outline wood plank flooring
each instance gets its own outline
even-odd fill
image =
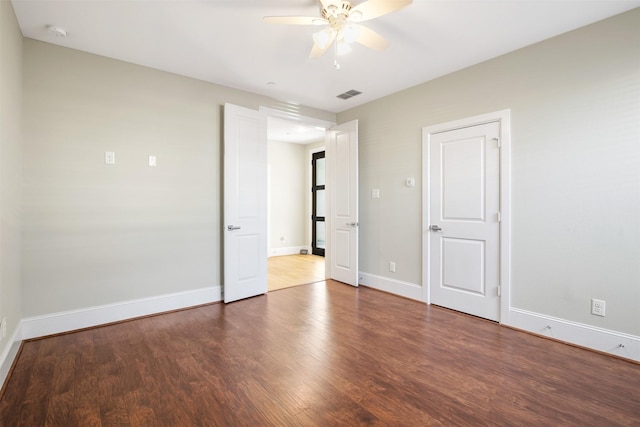
[[[640,425],[640,365],[526,334],[480,319],[362,287],[356,288],[330,281],[294,287],[226,305],[215,304],[24,343],[0,401],[0,426],[335,426],[376,425],[421,426],[625,426]]]
[[[268,290],[271,291],[299,285],[317,282],[325,279],[325,269],[324,256],[310,255],[294,255],[270,257],[268,260]]]

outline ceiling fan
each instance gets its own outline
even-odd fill
[[[317,58],[324,54],[335,40],[336,55],[347,53],[351,50],[350,44],[356,42],[375,50],[384,50],[389,44],[384,38],[374,31],[359,23],[374,19],[400,9],[412,3],[412,0],[366,0],[354,6],[351,1],[341,0],[319,0],[319,4],[321,16],[317,17],[307,16],[267,16],[262,19],[267,23],[298,25],[312,25],[325,26],[325,28],[313,34],[314,44],[309,56],[313,58]]]

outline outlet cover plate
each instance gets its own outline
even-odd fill
[[[592,299],[591,302],[591,314],[593,315],[600,316],[604,317],[605,315],[606,302],[603,300],[596,299]]]

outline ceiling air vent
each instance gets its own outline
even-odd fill
[[[337,95],[337,99],[338,98],[345,100],[358,95],[362,93],[362,92],[355,90],[350,90],[341,94]]]

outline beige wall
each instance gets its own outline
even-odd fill
[[[306,238],[306,207],[307,191],[310,187],[306,186],[306,145],[277,141],[269,141],[268,150],[269,180],[269,255],[273,255],[273,251],[282,248],[305,246],[310,245]]]
[[[27,317],[221,285],[221,159],[222,105],[227,102],[255,109],[264,106],[278,108],[277,104],[268,98],[57,46],[26,39],[24,45],[24,188],[23,317]],[[302,108],[300,115],[335,121],[335,114]],[[116,152],[116,164],[110,167],[104,164],[105,151]],[[157,155],[157,167],[149,168],[148,155]]]
[[[35,41],[21,39],[9,2],[0,1],[2,49],[1,58],[0,233],[0,315],[7,315],[10,331],[21,317],[36,316],[217,285],[221,285],[221,132],[222,104],[229,102],[256,109],[261,105],[277,107],[277,103],[263,97]],[[640,48],[640,13],[638,9],[339,114],[339,121],[360,120],[360,265],[363,272],[415,284],[421,283],[421,128],[429,125],[508,108],[512,111],[512,305],[522,309],[640,336],[640,264]],[[589,316],[589,299],[594,297],[607,300],[607,318]],[[302,115],[333,121],[334,114],[303,108]],[[116,151],[116,166],[104,166],[104,151]],[[411,190],[402,185],[406,177],[416,177],[418,186]],[[381,189],[381,198],[373,201],[367,196],[372,188]],[[158,167],[147,167],[147,155],[157,155]],[[393,277],[386,270],[391,259],[398,265]],[[21,164],[23,168],[22,213],[20,201]],[[23,101],[21,135],[19,102]],[[20,227],[23,231],[21,264]]]
[[[11,344],[9,340],[17,329],[21,316],[21,260],[21,172],[22,168],[21,151],[22,82],[22,38],[11,3],[3,0],[0,4],[0,319],[7,318],[7,335],[3,338],[0,334],[0,353]]]
[[[421,188],[407,189],[402,184],[407,176],[421,177],[421,129],[426,126],[510,108],[512,121],[512,307],[640,336],[640,118],[640,8],[627,13],[563,35],[339,114],[339,123],[358,118],[360,126],[360,194],[367,195],[373,187],[381,190],[380,200],[360,197],[360,268],[364,272],[417,284],[421,284]],[[591,297],[607,300],[607,317],[590,316]],[[397,260],[397,273],[391,277],[387,270],[388,260]]]

